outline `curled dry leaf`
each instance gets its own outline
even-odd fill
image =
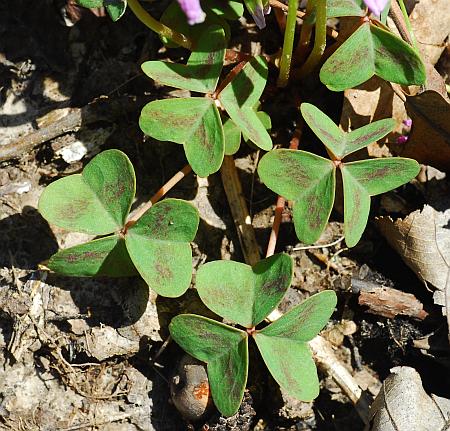
[[[369,415],[370,423],[370,431],[432,431],[445,430],[450,416],[450,400],[433,395],[429,396],[423,388],[420,376],[412,367],[395,367],[383,383],[382,388],[372,405]]]
[[[447,316],[447,320],[450,321],[450,232],[448,225],[450,218],[450,209],[439,212],[429,205],[425,205],[422,211],[416,210],[405,218],[394,221],[389,217],[382,217],[377,220],[377,225],[382,233],[389,243],[400,255],[405,262],[425,284],[429,283],[435,287],[434,302],[445,307],[444,312]]]

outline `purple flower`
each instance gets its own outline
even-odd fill
[[[364,0],[364,2],[369,9],[374,15],[379,16],[381,15],[381,13],[386,6],[389,0]]]
[[[408,118],[404,120],[403,119],[403,123],[407,128],[411,128],[412,124],[412,119]]]
[[[397,144],[404,144],[408,141],[409,137],[410,136],[404,135],[400,135],[397,139]]]
[[[203,22],[205,18],[205,14],[202,9],[200,5],[200,0],[177,0],[181,8],[186,15],[188,24],[191,25],[198,24]]]

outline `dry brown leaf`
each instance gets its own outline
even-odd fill
[[[434,302],[445,307],[444,311],[447,315],[447,320],[450,324],[450,231],[449,227],[450,217],[450,209],[441,212],[437,211],[430,205],[425,205],[422,211],[416,210],[405,218],[394,221],[389,217],[378,218],[376,222],[378,227],[391,246],[397,251],[405,262],[425,284],[429,283],[437,289],[434,295]]]
[[[403,146],[403,151],[399,151],[398,154],[405,157],[411,157],[422,163],[431,165],[443,171],[450,171],[450,103],[438,93],[434,91],[426,91],[418,95],[406,98],[406,108],[409,115],[413,121],[413,125],[407,145]]]
[[[396,138],[404,132],[402,121],[408,117],[402,92],[397,85],[396,94],[390,84],[377,77],[373,78],[356,88],[345,91],[343,107],[340,124],[344,130],[353,129],[364,126],[370,122],[391,117],[396,120],[396,126],[393,132],[377,144],[373,144],[368,147],[369,155],[377,157],[399,154],[403,147],[396,143]],[[433,66],[437,61],[445,48],[445,41],[448,37],[450,32],[450,0],[420,0],[415,6],[411,14],[411,21],[413,30],[418,42],[419,49],[424,59],[427,70],[427,90],[433,90],[445,95],[445,84]],[[413,141],[411,136],[406,146],[413,144],[417,146],[421,145],[425,150],[430,149],[425,159],[431,161],[436,154],[437,145],[430,148],[433,144],[430,139],[422,139],[433,131],[427,123],[426,128],[413,125],[416,134]],[[442,162],[432,166],[443,169]],[[450,165],[450,160],[447,158],[447,169]],[[383,145],[388,142],[390,147]],[[450,119],[446,119],[449,124]],[[421,162],[426,162],[418,159]]]
[[[444,431],[450,418],[450,400],[434,396],[429,396],[423,389],[420,375],[411,367],[396,367],[391,370],[391,374],[386,378],[379,393],[373,403],[369,415],[371,426],[369,431]]]

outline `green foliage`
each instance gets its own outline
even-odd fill
[[[252,328],[261,322],[280,302],[291,282],[293,271],[292,259],[287,254],[278,254],[258,262],[253,268],[246,264],[230,261],[214,261],[202,266],[197,272],[196,285],[200,297],[206,306],[216,313],[228,320],[235,322],[247,328]]]
[[[237,20],[243,15],[243,3],[233,0],[228,1],[214,0],[203,1],[202,7],[206,14],[205,20],[202,24],[188,25],[186,18],[177,1],[173,1],[164,12],[160,19],[160,22],[177,31],[183,34],[194,42],[195,44],[202,43],[202,35],[213,25],[217,25],[225,30],[225,39],[228,41],[230,37],[230,27],[226,20]],[[179,46],[163,36],[161,39],[166,46],[171,48]]]
[[[93,8],[104,7],[109,15],[113,21],[117,21],[122,17],[125,12],[127,5],[127,0],[75,0],[80,6],[88,8]]]
[[[170,333],[174,340],[188,353],[197,359],[207,363],[207,372],[213,400],[221,413],[226,416],[231,416],[236,413],[242,400],[247,379],[248,369],[248,340],[247,333],[243,331],[201,316],[189,314],[182,314],[173,318],[169,326]]]
[[[319,387],[316,369],[307,344],[323,327],[332,313],[336,304],[336,295],[330,290],[313,296],[270,325],[261,330],[255,330],[254,326],[261,322],[280,302],[292,279],[292,259],[286,254],[277,254],[261,261],[253,267],[236,262],[224,261],[211,262],[200,268],[197,277],[197,287],[200,297],[210,309],[222,317],[247,328],[246,332],[197,315],[179,315],[172,319],[169,327],[172,338],[187,352],[198,359],[207,363],[207,370],[213,399],[220,412],[226,416],[235,414],[241,402],[246,384],[248,368],[248,336],[252,334],[270,372],[287,393],[301,400],[310,400],[317,396]]]
[[[224,136],[225,140],[225,155],[232,155],[236,153],[240,147],[241,139],[242,137],[247,144],[252,145],[251,140],[245,133],[241,133],[241,129],[229,118],[226,118],[223,123]],[[261,123],[268,132],[271,128],[271,120],[268,114],[263,111],[257,111],[256,114]]]
[[[359,149],[363,148],[384,136],[392,129],[394,124],[391,119],[381,120],[348,133],[342,131],[322,112],[311,104],[302,104],[301,111],[307,123],[327,148],[334,161],[323,158],[309,152],[283,149],[273,151],[265,155],[260,162],[258,172],[263,182],[271,189],[294,203],[293,218],[296,233],[299,239],[307,244],[315,242],[320,236],[329,218],[333,206],[335,191],[335,177],[336,165],[340,170],[343,178],[344,200],[344,227],[346,243],[349,247],[356,245],[361,237],[367,223],[370,207],[370,197],[393,189],[407,182],[418,174],[419,166],[416,161],[404,158],[394,158],[344,163],[341,159]]]
[[[201,38],[197,47],[193,51],[186,65],[175,64],[158,61],[152,61],[142,64],[143,71],[150,77],[166,85],[207,94],[204,98],[194,97],[152,101],[143,108],[139,122],[141,129],[148,135],[159,140],[175,142],[184,145],[186,156],[194,171],[200,176],[205,177],[217,171],[221,166],[225,152],[225,139],[224,130],[214,98],[225,55],[225,34],[222,28],[215,26],[209,28],[207,37]],[[256,57],[246,64],[240,72],[224,88],[217,97],[239,130],[253,142],[261,148],[268,150],[272,148],[271,139],[255,108],[259,103],[259,98],[264,88],[268,72],[267,65],[263,57]],[[231,130],[234,124],[228,124],[227,129],[229,144],[227,154],[237,151],[238,143],[237,133]]]
[[[139,273],[149,286],[163,296],[175,297],[184,293],[190,284],[192,269],[192,258],[189,242],[194,239],[198,227],[199,219],[197,210],[187,202],[176,199],[167,199],[154,205],[133,225],[127,226],[126,221],[135,192],[135,174],[132,166],[125,154],[117,150],[107,150],[98,155],[87,164],[82,173],[57,180],[45,189],[39,200],[39,210],[44,218],[54,225],[77,232],[85,232],[96,235],[111,235],[60,251],[51,257],[47,265],[52,271],[71,276],[129,276]]]
[[[391,33],[368,22],[364,22],[327,60],[320,71],[320,79],[330,90],[341,91],[359,85],[376,75],[385,80],[405,85],[420,85],[425,83],[426,75],[424,65],[415,50],[409,45]]]

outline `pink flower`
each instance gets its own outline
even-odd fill
[[[203,22],[205,18],[205,14],[202,9],[200,5],[200,0],[177,0],[181,8],[186,15],[188,24],[191,25],[198,24]]]
[[[374,15],[379,16],[381,15],[381,13],[386,6],[389,1],[390,0],[364,0],[364,2],[369,9]]]

